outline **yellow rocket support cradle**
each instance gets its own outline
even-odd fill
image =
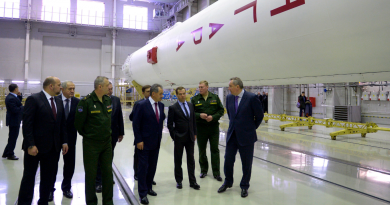
[[[317,119],[312,117],[308,117],[288,116],[284,114],[280,115],[270,114],[265,113],[263,120],[267,123],[269,119],[284,121],[289,121],[293,122],[288,124],[280,125],[281,131],[284,131],[286,127],[297,127],[308,126],[309,130],[315,125],[319,125],[324,126],[328,128],[343,128],[343,130],[332,132],[330,134],[332,140],[336,140],[336,136],[343,135],[352,134],[356,134],[360,133],[362,137],[366,137],[366,133],[375,133],[378,131],[389,131],[390,133],[390,128],[386,128],[378,127],[378,125],[372,122],[368,123],[357,123],[351,122],[337,121],[330,119]]]

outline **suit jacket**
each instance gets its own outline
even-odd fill
[[[226,104],[227,112],[229,119],[229,126],[227,136],[227,142],[229,141],[233,131],[235,131],[237,138],[238,143],[242,146],[246,146],[256,142],[257,138],[256,130],[260,125],[264,115],[263,112],[262,105],[259,99],[255,94],[245,91],[237,109],[237,114],[235,111],[235,96],[230,94],[226,97]]]
[[[194,140],[195,142],[195,137],[193,136],[197,135],[196,120],[193,104],[189,102],[187,102],[190,110],[189,117],[186,116],[182,109],[182,107],[177,101],[175,104],[170,106],[169,108],[168,115],[168,120],[167,124],[170,134],[170,135],[173,140],[177,140],[181,138],[189,136],[193,142]]]
[[[118,141],[118,137],[121,135],[124,135],[124,126],[123,117],[120,100],[118,97],[112,95],[111,97],[112,103],[111,122],[111,126],[112,134],[111,134],[113,142],[114,141]]]
[[[6,116],[6,126],[20,126],[20,125],[22,118],[23,107],[21,102],[18,97],[13,96],[15,95],[9,94],[8,94],[5,100],[6,108],[7,109]]]
[[[304,96],[299,96],[298,99],[300,104],[300,108],[304,109],[305,108],[305,104],[307,100],[307,97],[306,96],[302,97]]]
[[[53,149],[55,149],[58,153],[61,149],[63,144],[68,142],[67,138],[65,116],[64,111],[64,107],[62,101],[55,99],[56,106],[57,108],[56,119],[55,119],[50,105],[43,91],[41,91],[28,97],[26,101],[23,113],[23,124],[22,128],[23,132],[23,139],[24,137],[22,148],[26,152],[29,146],[37,146],[39,153],[46,153]]]
[[[144,99],[146,98],[142,99],[139,100],[134,103],[133,109],[130,115],[129,116],[130,121],[133,121],[134,116],[134,112],[137,108],[138,103],[144,101],[142,100],[146,100]]]
[[[142,101],[138,103],[137,107],[134,111],[133,128],[135,138],[134,142],[136,146],[139,142],[144,142],[144,150],[153,150],[159,148],[162,136],[163,123],[165,119],[164,106],[161,102],[158,103],[158,107],[160,116],[159,118],[159,122],[157,122],[156,116],[149,99]]]
[[[76,98],[77,97],[73,97],[71,98],[70,111],[68,117],[66,120],[66,131],[68,140],[68,144],[74,146],[76,145],[77,137],[77,131],[74,125],[75,119],[75,115],[78,103],[79,103],[80,99]],[[63,102],[64,103],[62,100],[62,95],[58,95],[60,96],[56,96],[56,101],[58,100]],[[63,108],[65,106],[64,104]],[[65,114],[65,111],[64,112]]]

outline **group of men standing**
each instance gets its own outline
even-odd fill
[[[63,180],[61,186],[64,197],[73,198],[71,190],[71,182],[75,167],[77,132],[83,136],[83,157],[85,173],[86,204],[97,204],[97,198],[95,192],[100,192],[103,188],[103,204],[113,204],[113,182],[112,167],[113,151],[117,142],[122,140],[124,134],[122,110],[120,104],[119,98],[112,96],[112,85],[106,77],[98,76],[94,82],[94,91],[81,100],[75,97],[75,84],[70,81],[61,82],[58,77],[47,77],[43,83],[43,90],[27,98],[23,112],[23,132],[24,168],[18,199],[18,204],[32,204],[36,173],[39,163],[41,177],[38,204],[46,204],[53,199],[54,186],[58,169],[58,162],[60,158],[60,151],[62,150],[64,163],[63,172]],[[15,109],[7,109],[7,120],[9,112],[13,112]]]
[[[53,77],[46,78],[43,84],[43,90],[27,98],[23,113],[23,130],[24,170],[19,193],[18,204],[31,204],[33,197],[36,171],[39,163],[41,175],[40,192],[38,204],[46,204],[53,199],[54,185],[56,178],[61,149],[64,156],[64,176],[61,188],[65,197],[72,198],[71,183],[75,166],[75,152],[77,137],[77,132],[83,136],[83,158],[85,173],[85,192],[87,204],[97,204],[96,192],[103,192],[103,204],[113,204],[113,178],[112,169],[113,151],[117,142],[122,140],[124,133],[122,112],[119,99],[112,95],[112,85],[106,77],[98,76],[94,82],[94,91],[81,100],[74,97],[75,85],[70,81],[66,81],[61,84],[60,79]],[[199,149],[200,179],[207,176],[209,165],[206,153],[207,143],[210,142],[211,160],[213,177],[219,181],[223,180],[220,174],[219,137],[219,120],[224,114],[225,110],[218,96],[208,91],[208,81],[200,81],[199,86],[199,95],[194,96],[190,102],[186,102],[186,91],[184,87],[179,87],[175,90],[178,100],[175,104],[169,107],[167,123],[170,135],[174,142],[174,174],[178,189],[182,189],[183,173],[181,166],[184,149],[186,150],[188,174],[190,187],[196,190],[200,190],[200,185],[196,183],[195,171],[194,148],[196,139]],[[239,150],[242,163],[243,176],[240,184],[242,197],[248,196],[248,192],[253,158],[254,144],[257,140],[256,130],[259,126],[263,118],[262,104],[257,96],[243,89],[243,83],[240,78],[230,78],[229,85],[230,94],[226,99],[226,109],[229,119],[229,128],[227,134],[224,168],[225,178],[223,185],[218,189],[218,193],[222,193],[233,185],[233,169],[236,155]],[[162,131],[165,119],[164,106],[161,102],[163,95],[163,87],[157,83],[151,86],[144,86],[142,90],[145,98],[136,103],[129,117],[133,124],[135,152],[134,157],[134,163],[135,179],[138,179],[138,189],[141,204],[149,204],[147,195],[158,196],[153,188],[158,159],[162,136]],[[24,109],[17,103],[17,109]]]
[[[171,137],[174,142],[174,174],[178,190],[183,188],[182,156],[185,148],[186,152],[188,175],[190,187],[196,190],[201,188],[196,182],[194,153],[195,139],[199,149],[200,178],[206,177],[208,172],[208,161],[206,153],[207,143],[210,142],[211,160],[213,176],[218,182],[223,180],[220,175],[219,136],[219,120],[224,114],[224,108],[218,96],[208,91],[208,81],[200,81],[199,86],[199,94],[193,97],[190,102],[186,102],[186,91],[184,87],[178,87],[175,91],[178,98],[177,102],[169,107],[167,125]],[[262,104],[257,96],[243,89],[243,83],[240,78],[230,78],[229,89],[232,94],[226,97],[226,107],[229,118],[229,129],[227,135],[227,142],[224,167],[225,180],[222,186],[218,189],[218,193],[222,193],[233,185],[233,170],[236,153],[240,152],[243,170],[243,176],[240,184],[242,197],[248,196],[248,192],[253,158],[254,144],[257,140],[256,130],[260,124],[263,118]],[[138,191],[141,204],[149,204],[147,195],[158,196],[152,187],[157,165],[159,152],[162,136],[163,122],[166,117],[164,113],[164,106],[161,102],[163,94],[163,87],[157,83],[151,86],[147,85],[142,88],[143,95],[149,88],[150,96],[138,101],[133,108],[130,118],[133,122],[135,153],[134,165],[135,177],[138,181]]]

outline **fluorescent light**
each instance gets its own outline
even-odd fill
[[[28,84],[40,84],[40,81],[28,81]]]
[[[0,80],[0,83],[4,83],[4,80]]]
[[[13,79],[12,83],[24,83],[24,81],[14,81]]]

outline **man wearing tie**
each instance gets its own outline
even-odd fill
[[[23,114],[23,125],[22,129],[24,138],[22,148],[25,152],[24,157],[24,166],[23,177],[21,183],[18,200],[18,205],[30,205],[33,198],[36,172],[39,164],[40,168],[41,183],[39,187],[40,197],[38,205],[44,204],[47,205],[50,191],[52,187],[52,178],[60,150],[62,149],[64,156],[68,150],[65,117],[63,104],[61,100],[57,100],[54,96],[60,94],[61,84],[60,79],[53,77],[47,77],[43,83],[43,91],[29,96],[26,101]]]
[[[150,85],[146,85],[142,87],[142,93],[144,97],[144,98],[139,100],[135,102],[131,113],[129,116],[130,121],[133,121],[134,113],[137,108],[138,103],[144,100],[149,98],[150,94]],[[135,142],[135,137],[134,140],[134,147],[135,145],[133,160],[134,180],[138,180],[138,175],[137,177],[138,171],[138,154]],[[153,185],[157,185],[156,184],[153,180]]]
[[[3,153],[2,158],[6,158],[9,160],[18,160],[19,158],[14,155],[14,151],[19,133],[21,120],[23,109],[23,107],[20,99],[18,96],[19,90],[17,85],[15,84],[11,84],[10,83],[9,88],[10,93],[6,96],[5,102],[7,110],[6,117],[6,124],[9,128],[9,134],[8,143],[5,148]]]
[[[168,121],[167,123],[171,138],[174,140],[174,151],[175,177],[177,184],[177,189],[182,189],[183,171],[181,167],[182,163],[183,149],[186,148],[187,164],[188,174],[190,186],[191,187],[199,191],[200,187],[196,182],[195,173],[194,147],[197,133],[196,126],[196,118],[194,114],[194,108],[192,103],[186,101],[186,91],[184,87],[177,87],[176,90],[176,94],[178,98],[178,102],[173,105],[169,107],[168,117]]]
[[[63,156],[64,165],[63,168],[63,180],[61,186],[62,192],[63,190],[63,195],[67,198],[73,198],[73,194],[71,191],[71,181],[74,173],[75,167],[75,160],[77,135],[77,131],[74,125],[75,118],[76,108],[80,100],[74,96],[75,92],[75,84],[71,81],[62,82],[62,95],[56,96],[56,100],[63,102],[66,122],[66,128],[68,139],[68,145],[69,149],[67,154]],[[56,164],[55,171],[53,176],[52,189],[49,196],[49,202],[54,200],[53,199],[55,189],[54,187],[56,179],[58,168],[58,162]],[[60,155],[58,155],[57,162],[60,158]]]
[[[107,94],[111,99],[112,103],[111,108],[112,108],[111,117],[111,129],[112,133],[111,136],[112,142],[111,140],[112,150],[112,157],[114,157],[114,150],[116,146],[117,142],[121,142],[123,140],[124,132],[124,126],[123,117],[120,100],[119,98],[113,95],[113,86],[111,82],[109,82],[108,90],[108,94]],[[96,181],[96,192],[99,193],[102,191],[102,175],[101,171],[100,164],[98,164],[97,174]]]
[[[248,197],[249,182],[251,177],[252,162],[253,162],[254,145],[257,140],[256,130],[260,125],[264,115],[262,111],[262,106],[258,97],[254,93],[246,92],[243,88],[243,83],[239,77],[230,78],[229,87],[231,94],[229,94],[226,99],[226,107],[229,120],[229,126],[227,134],[224,168],[225,178],[224,184],[219,188],[218,193],[222,193],[228,188],[232,187],[233,183],[233,169],[237,151],[239,151],[242,163],[243,176],[241,180],[240,186],[242,190],[241,193],[241,197]]]
[[[150,87],[151,96],[146,100],[140,102],[134,112],[133,128],[136,146],[137,144],[139,162],[138,181],[138,188],[141,204],[149,204],[147,194],[154,196],[158,194],[152,190],[152,184],[155,174],[157,166],[158,158],[162,135],[163,123],[165,119],[164,106],[161,102],[163,95],[163,88],[160,84],[155,84]]]

